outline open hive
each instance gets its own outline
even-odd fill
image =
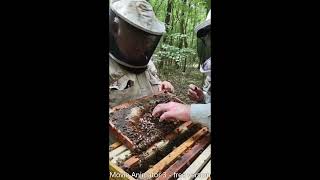
[[[159,94],[142,98],[138,100],[129,102],[121,105],[114,108],[110,113],[109,121],[111,130],[120,140],[123,143],[131,150],[137,153],[141,152],[145,150],[157,141],[164,139],[167,134],[171,132],[181,124],[180,122],[166,121],[159,122],[159,118],[152,116],[152,111],[157,104],[171,102],[169,101],[182,102],[176,98],[172,95],[168,93],[161,93]]]
[[[159,122],[158,118],[153,118],[151,115],[152,110],[157,104],[171,101],[182,102],[170,93],[162,93],[156,95],[150,96],[123,104],[114,108],[110,111],[109,128],[116,135],[119,142],[112,144],[109,148],[109,163],[110,179],[178,179],[179,172],[183,174],[180,179],[194,179],[194,174],[201,173],[196,179],[206,179],[210,178],[211,154],[210,136],[207,127],[203,127],[198,124],[194,124],[190,122],[179,123],[167,122]]]

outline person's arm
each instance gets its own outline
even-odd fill
[[[159,78],[157,69],[156,68],[154,63],[153,62],[152,58],[151,58],[148,64],[148,70],[152,75],[153,77],[157,79],[157,80],[161,82],[160,78]]]
[[[191,104],[190,113],[190,119],[191,121],[199,123],[208,127],[210,132],[211,132],[211,103],[207,103],[209,104]]]
[[[181,121],[191,121],[202,124],[203,125],[208,127],[210,132],[211,132],[211,104],[192,104],[190,105],[182,104],[174,102],[168,102],[170,103],[158,104],[154,109],[152,115],[156,117],[160,117],[160,121],[166,120]]]
[[[211,103],[211,77],[207,76],[205,80],[205,82],[203,88],[204,99],[203,100],[204,103]]]
[[[211,103],[211,95],[205,91],[203,91],[204,97],[203,101],[202,102],[202,103],[207,104],[207,103]]]

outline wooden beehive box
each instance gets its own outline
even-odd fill
[[[168,134],[181,124],[181,122],[171,122],[169,121],[159,122],[159,118],[154,117],[150,114],[155,106],[160,103],[164,103],[172,101],[182,103],[184,103],[172,94],[168,93],[160,93],[154,95],[145,97],[132,101],[125,103],[115,107],[110,111],[109,120],[109,128],[112,133],[116,136],[119,141],[132,151],[140,152],[146,149],[156,142],[162,140]]]
[[[138,162],[142,160],[139,155],[133,155],[130,150],[119,142],[112,144],[109,148],[109,179],[136,180],[134,179],[147,180],[169,180],[174,179],[185,180],[189,180],[193,179],[198,180],[202,179],[207,180],[211,178],[211,149],[210,138],[207,127],[203,127],[195,132],[194,134],[181,144],[170,152],[160,160],[150,166],[147,170],[140,172],[131,172],[126,169],[136,166]],[[123,159],[124,163],[117,163]],[[198,177],[194,176],[198,174]]]
[[[138,153],[135,151],[134,144],[131,139],[126,136],[116,128],[112,121],[109,121],[109,128],[117,137],[119,141],[113,144],[109,147],[109,179],[124,179],[128,180],[141,179],[148,180],[155,179],[159,180],[180,179],[180,180],[184,179],[188,180],[195,179],[210,179],[211,175],[210,169],[211,163],[211,149],[209,132],[207,127],[197,126],[193,123],[189,121],[181,124],[169,133],[162,139],[156,142],[145,150]],[[130,106],[136,103],[156,100],[159,94],[153,96],[149,96],[114,107],[110,112],[111,114],[125,109],[130,109]],[[174,101],[184,103],[171,94],[166,94]],[[199,172],[202,176],[195,177]],[[150,159],[158,159],[156,160],[150,161]],[[175,143],[175,147],[171,146]],[[158,152],[166,152],[162,154]]]

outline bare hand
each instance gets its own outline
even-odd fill
[[[174,102],[168,102],[170,103],[158,104],[154,109],[152,115],[156,117],[159,117],[160,115],[160,121],[166,120],[177,121],[190,121],[190,105],[186,105]]]
[[[165,91],[169,92],[174,93],[174,88],[170,82],[166,81],[162,81],[160,85],[159,86],[159,91]]]
[[[195,101],[200,102],[204,100],[204,94],[202,90],[198,87],[192,84],[190,84],[189,87],[188,92],[188,96],[191,100]]]

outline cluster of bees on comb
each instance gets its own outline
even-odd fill
[[[117,115],[113,115],[113,119],[112,117],[111,120],[117,129],[121,131],[122,134],[126,136],[132,141],[135,153],[140,153],[144,151],[150,147],[154,143],[165,138],[165,136],[171,132],[181,124],[181,122],[165,121],[159,122],[159,117],[152,116],[152,112],[156,105],[162,103],[166,103],[172,101],[176,101],[172,97],[166,94],[160,94],[158,95],[154,95],[152,99],[144,99],[138,102],[133,103],[128,107],[119,111]]]

